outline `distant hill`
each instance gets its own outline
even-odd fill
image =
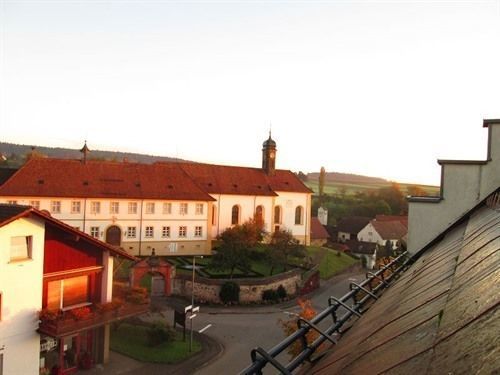
[[[0,142],[0,155],[2,155],[8,160],[3,160],[2,164],[11,167],[18,167],[22,165],[26,159],[26,156],[33,152],[40,157],[45,157],[69,159],[79,159],[83,156],[79,150],[65,148],[24,145]],[[176,162],[185,160],[175,158],[149,155],[134,153],[96,150],[92,150],[88,155],[88,159],[120,161],[126,160],[130,162],[151,163],[158,161],[165,161]]]
[[[376,177],[371,177],[353,174],[342,173],[334,172],[326,172],[325,177],[325,182],[350,183],[373,184],[386,184],[389,182],[384,179]],[[318,181],[319,177],[319,172],[313,173],[307,173],[307,181]]]

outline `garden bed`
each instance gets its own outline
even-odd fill
[[[137,360],[144,362],[173,364],[188,358],[201,350],[201,343],[193,339],[193,349],[191,353],[189,350],[189,340],[183,341],[183,336],[181,332],[176,332],[176,338],[173,342],[168,342],[152,347],[147,345],[147,333],[148,327],[143,325],[134,325],[127,323],[123,323],[115,330],[111,330],[110,346],[112,350]]]

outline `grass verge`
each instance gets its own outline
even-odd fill
[[[154,347],[147,346],[147,336],[146,332],[148,327],[124,323],[116,330],[111,330],[110,346],[112,350],[120,353],[137,360],[145,362],[173,364],[183,360],[191,356],[195,353],[201,351],[201,344],[197,341],[193,339],[193,351],[189,353],[189,338],[187,337],[186,342],[182,341],[182,333],[177,332],[176,341],[164,343]]]
[[[308,247],[307,250],[310,256],[315,258],[319,252],[324,252],[324,255],[321,259],[319,263],[320,279],[328,279],[337,273],[342,271],[348,267],[360,261],[358,261],[347,255],[337,251],[325,248],[317,247]]]

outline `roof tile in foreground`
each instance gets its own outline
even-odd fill
[[[443,239],[427,250],[342,338],[332,352],[306,371],[310,374],[440,374],[460,374],[483,373],[488,374],[500,371],[500,314],[498,307],[500,300],[499,286],[500,274],[500,211],[484,206],[450,231]]]

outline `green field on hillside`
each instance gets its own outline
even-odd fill
[[[337,194],[341,194],[342,190],[345,189],[345,195],[353,195],[359,192],[365,193],[378,190],[379,188],[391,186],[391,182],[383,183],[362,183],[358,182],[354,183],[350,183],[326,181],[325,184],[325,193],[330,195]],[[408,186],[417,186],[424,190],[429,196],[435,196],[439,195],[439,187],[427,185],[409,184],[400,183],[401,191],[406,195]],[[315,192],[313,193],[318,193],[318,181],[308,181],[304,183]]]

